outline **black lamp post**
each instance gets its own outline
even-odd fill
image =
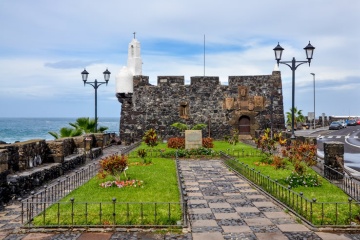
[[[110,78],[111,71],[110,73],[107,68],[104,72],[103,71],[104,77],[105,82],[98,82],[95,78],[95,81],[93,82],[87,82],[88,76],[89,73],[88,73],[85,68],[84,71],[81,72],[83,83],[84,81],[84,87],[86,83],[87,84],[92,85],[95,90],[95,127],[94,131],[96,134],[97,130],[97,90],[99,86],[105,83],[107,85]]]
[[[311,61],[315,47],[312,46],[309,40],[309,44],[304,48],[306,55],[307,61],[296,61],[294,57],[293,57],[292,61],[280,61],[281,59],[282,53],[284,49],[279,44],[273,49],[275,53],[275,59],[279,66],[279,63],[289,66],[292,71],[292,110],[291,108],[292,114],[292,133],[291,138],[294,139],[296,138],[294,132],[294,112],[295,92],[295,72],[298,66],[299,66],[305,63],[309,63],[309,67],[311,62]]]

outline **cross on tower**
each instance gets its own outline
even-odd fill
[[[134,38],[135,40],[135,36],[136,32],[132,33],[134,34]]]

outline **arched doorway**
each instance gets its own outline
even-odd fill
[[[241,116],[239,120],[239,135],[250,135],[250,118],[247,116]]]

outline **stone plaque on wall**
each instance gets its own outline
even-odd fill
[[[254,107],[257,108],[261,108],[261,110],[264,106],[263,101],[263,97],[261,96],[254,96]]]
[[[240,109],[247,109],[249,104],[249,102],[247,101],[240,101]]]
[[[185,149],[191,149],[198,148],[202,147],[202,131],[200,130],[186,130],[185,133]]]
[[[240,99],[245,100],[247,99],[248,95],[248,90],[246,86],[239,86],[238,89],[238,94]]]
[[[230,110],[234,108],[234,98],[225,98],[225,108],[228,110]]]

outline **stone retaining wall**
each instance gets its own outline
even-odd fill
[[[46,141],[41,139],[37,139],[10,144],[4,144],[0,145],[0,211],[5,203],[12,198],[25,195],[35,188],[49,181],[62,175],[66,172],[80,165],[84,164],[87,159],[91,160],[101,155],[104,147],[109,146],[111,141],[110,134],[105,134],[100,133],[96,134],[89,134],[82,136],[71,138],[64,138],[51,141]]]

